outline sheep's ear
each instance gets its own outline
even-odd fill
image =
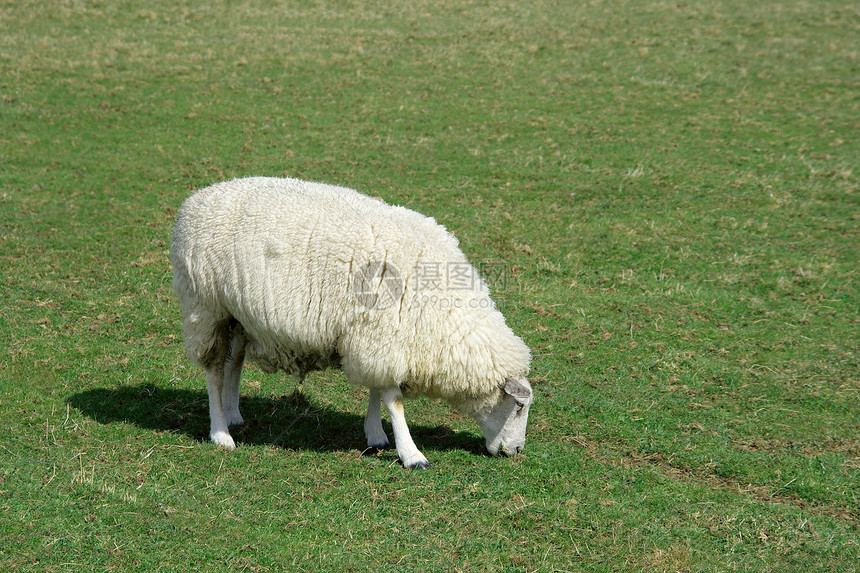
[[[504,391],[515,399],[518,404],[523,405],[528,404],[532,397],[532,390],[527,381],[523,378],[506,378],[504,387]]]

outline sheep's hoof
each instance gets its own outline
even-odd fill
[[[233,439],[228,432],[222,432],[216,432],[210,436],[212,442],[228,449],[235,449],[236,445]]]
[[[422,470],[429,469],[430,466],[428,460],[422,455],[421,454],[412,457],[408,462],[404,462],[404,467],[415,470]]]
[[[386,446],[369,446],[364,450],[364,454],[369,455],[373,455],[378,454],[382,452],[386,449]]]
[[[376,455],[385,450],[385,446],[378,446],[368,445],[367,448],[362,451],[362,456],[371,456]]]
[[[387,440],[381,442],[375,443],[368,443],[368,449],[372,451],[380,451],[390,447],[390,442]]]

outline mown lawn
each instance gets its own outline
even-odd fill
[[[860,298],[857,287],[860,246],[860,66],[857,39],[860,6],[845,1],[529,2],[132,2],[0,0],[0,449],[0,569],[22,571],[324,570],[507,571],[851,571],[860,563]],[[364,390],[350,387],[339,371],[316,372],[299,390],[294,380],[249,369],[243,387],[244,427],[232,431],[241,447],[231,453],[207,443],[208,417],[204,377],[183,356],[178,307],[170,291],[169,233],[183,197],[212,182],[247,175],[291,176],[348,186],[435,217],[457,235],[471,261],[495,269],[494,295],[512,327],[532,348],[535,393],[525,453],[513,459],[488,457],[476,424],[424,399],[406,404],[413,435],[433,466],[427,472],[406,471],[392,451],[363,456]]]

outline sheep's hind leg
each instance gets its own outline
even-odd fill
[[[202,357],[200,361],[205,370],[209,403],[210,421],[210,439],[214,443],[231,449],[235,447],[235,443],[228,430],[227,418],[224,412],[223,401],[225,386],[225,375],[231,332],[229,321],[223,321],[213,325],[210,348]]]
[[[235,442],[229,433],[227,421],[222,406],[222,395],[224,388],[224,365],[216,363],[206,370],[207,388],[209,399],[210,423],[210,438],[213,443],[232,449],[235,448]]]
[[[367,438],[367,444],[369,448],[379,449],[383,449],[390,446],[390,442],[383,428],[381,418],[381,393],[379,389],[375,388],[370,388],[367,414],[364,425],[365,434]]]
[[[233,333],[224,365],[224,375],[223,390],[221,394],[221,403],[227,425],[242,425],[244,421],[239,410],[239,401],[241,374],[245,357],[245,347],[247,341],[241,326],[236,326]]]
[[[411,437],[405,418],[402,395],[399,389],[395,388],[383,392],[382,399],[388,409],[394,433],[396,448],[398,456],[405,467],[415,469],[426,469],[430,466],[425,456],[418,450]]]

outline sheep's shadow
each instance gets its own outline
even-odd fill
[[[364,450],[366,442],[363,431],[363,416],[342,412],[314,403],[303,393],[296,391],[278,398],[241,396],[240,408],[246,424],[231,427],[231,433],[238,444],[271,445],[294,450],[335,451]],[[104,388],[91,389],[71,396],[67,402],[86,416],[102,424],[125,422],[154,431],[182,433],[198,440],[207,440],[209,430],[208,398],[205,391],[165,388],[147,384],[110,389]],[[458,449],[483,455],[483,440],[467,433],[454,431],[445,426],[423,426],[410,424],[410,430],[419,449],[436,450]],[[390,438],[394,438],[390,427],[386,427]]]

